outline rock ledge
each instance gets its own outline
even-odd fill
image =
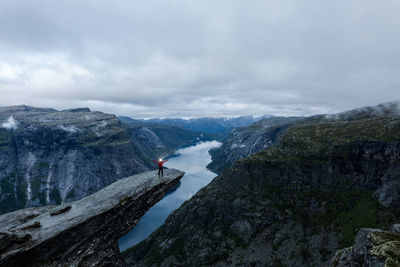
[[[57,206],[50,206],[26,209],[13,212],[0,216],[0,266],[56,266],[61,264],[71,266],[88,266],[122,265],[119,252],[118,239],[133,228],[148,209],[156,203],[170,190],[178,184],[185,173],[174,169],[166,169],[164,177],[159,177],[156,171],[150,171],[122,179],[89,196],[77,201]]]

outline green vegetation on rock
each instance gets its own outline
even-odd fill
[[[373,247],[371,250],[371,254],[376,256],[385,258],[385,267],[396,267],[400,265],[400,234],[391,233],[391,232],[382,231],[380,232],[374,232],[370,234],[371,240]]]

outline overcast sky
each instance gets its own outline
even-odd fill
[[[0,106],[22,104],[60,109],[86,106],[92,109],[134,117],[187,117],[255,115],[265,114],[286,115],[305,115],[342,111],[352,108],[400,99],[400,1],[341,0],[279,0],[275,1],[197,0],[119,1],[91,0],[46,1],[40,0],[0,0]]]

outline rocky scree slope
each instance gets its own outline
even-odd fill
[[[364,227],[386,229],[400,219],[400,127],[400,121],[397,110],[388,113],[363,115],[358,112],[344,120],[328,119],[314,124],[293,126],[285,131],[278,145],[238,161],[169,216],[164,224],[148,238],[124,254],[127,263],[136,266],[148,266],[152,264],[159,266],[184,266],[203,265],[226,266],[323,266],[328,265],[336,250],[352,245],[357,230]]]
[[[79,199],[95,192],[121,178],[148,170],[151,166],[140,151],[134,144],[116,116],[99,112],[92,112],[87,108],[60,111],[22,106],[0,107],[0,214],[22,208],[63,203]]]
[[[156,171],[147,172],[121,179],[97,192],[80,200],[58,206],[50,206],[30,208],[9,213],[0,216],[0,266],[125,266],[119,254],[118,239],[124,235],[136,225],[147,210],[161,199],[164,195],[178,184],[184,173],[174,169],[167,169],[162,179],[158,176]]]

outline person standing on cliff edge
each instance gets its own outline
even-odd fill
[[[163,163],[164,163],[169,160],[167,159],[163,161],[160,157],[159,161],[153,160],[154,162],[158,164],[159,169],[158,174],[160,177],[160,172],[163,177]]]

